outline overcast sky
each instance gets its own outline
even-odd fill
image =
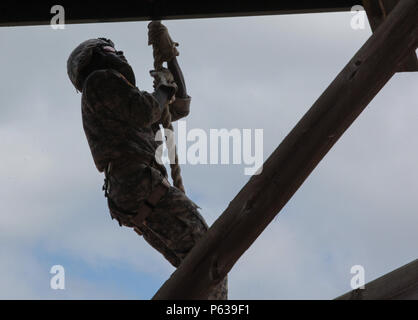
[[[139,89],[151,91],[153,82],[148,73],[152,66],[152,50],[147,45],[147,22],[67,25],[65,30],[52,30],[49,26],[8,28],[0,28],[0,39],[3,47],[0,86],[0,298],[7,299],[150,299],[175,269],[129,228],[121,228],[110,218],[101,189],[103,177],[95,168],[82,128],[80,106],[81,95],[75,91],[66,74],[66,61],[73,48],[87,38],[108,37],[123,51],[135,70]],[[418,108],[417,73],[402,73],[395,75],[332,149],[281,212],[232,269],[229,275],[229,298],[234,299],[331,299],[350,290],[351,266],[361,264],[365,269],[366,283],[417,258],[418,192]],[[351,13],[317,14],[169,21],[165,23],[174,39],[180,43],[179,58],[192,99],[191,112],[187,120],[187,129],[264,129],[264,160],[268,157],[371,34],[368,24],[364,30],[353,30],[350,26]],[[187,165],[181,165],[188,196],[202,208],[201,212],[211,225],[249,178],[244,175],[243,165]],[[64,266],[66,274],[66,290],[50,289],[50,267],[58,264]]]

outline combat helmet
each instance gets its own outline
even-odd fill
[[[67,61],[67,72],[70,79],[73,84],[77,90],[82,91],[83,81],[85,80],[83,76],[83,70],[90,64],[93,53],[93,49],[98,46],[110,45],[114,48],[114,44],[111,40],[104,38],[98,38],[96,39],[90,39],[83,42],[76,47],[72,52],[69,57]]]

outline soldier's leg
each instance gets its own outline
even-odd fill
[[[163,255],[173,265],[177,268],[204,233],[209,229],[205,221],[198,211],[198,207],[181,191],[174,187],[170,187],[167,192],[159,201],[152,212],[145,221],[143,225],[137,227],[146,241]],[[149,196],[153,189],[161,183],[163,178],[160,172],[150,167],[140,166],[142,167],[134,172],[115,171],[111,176],[110,183],[110,196],[118,206],[128,211],[133,211]],[[208,299],[227,299],[227,279],[225,278],[213,291]]]
[[[175,267],[178,267],[197,242],[198,242],[208,229],[206,222],[200,214],[197,205],[192,202],[183,192],[174,187],[170,187],[165,196],[160,200],[150,216],[146,219],[144,224],[140,229],[146,241],[165,256]],[[227,300],[227,277],[210,293],[209,299],[218,300]],[[178,259],[172,259],[173,255]]]

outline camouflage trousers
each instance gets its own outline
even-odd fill
[[[120,224],[131,227],[135,227],[147,242],[164,256],[176,269],[195,245],[208,229],[208,225],[198,210],[198,206],[176,187],[170,186],[165,194],[158,202],[150,214],[140,226],[134,226],[122,218]],[[157,186],[162,183],[163,177],[159,170],[149,166],[139,164],[130,169],[118,170],[113,168],[108,177],[110,186],[109,191],[109,196],[118,207],[128,212],[135,212]],[[208,298],[212,300],[227,300],[227,276],[212,291]]]

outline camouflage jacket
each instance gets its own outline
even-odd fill
[[[94,161],[97,168],[100,172],[104,171],[109,161],[137,156],[152,161],[155,156],[155,152],[161,142],[155,140],[155,135],[159,128],[162,109],[153,94],[140,90],[129,82],[118,72],[112,69],[94,71],[86,80],[84,84],[82,98],[82,114],[83,126]],[[174,103],[169,106],[172,117],[172,122],[189,114],[190,97],[182,99],[177,97]],[[161,169],[162,173],[166,176],[165,169]]]

